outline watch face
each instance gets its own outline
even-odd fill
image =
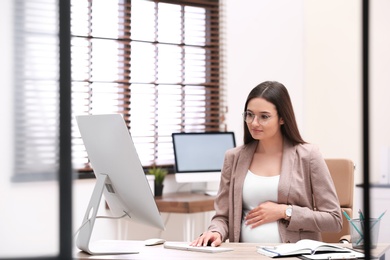
[[[292,212],[292,208],[290,207],[286,209],[286,213],[287,217],[291,217]]]

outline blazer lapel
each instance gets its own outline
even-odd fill
[[[291,182],[292,177],[293,179],[293,174],[294,164],[296,157],[296,147],[291,144],[287,139],[284,139],[283,149],[283,153],[281,171],[279,183],[278,196],[278,202],[280,203],[287,204],[288,202],[288,196],[290,188]]]
[[[234,171],[234,176],[232,181],[233,187],[233,201],[234,208],[233,206],[234,216],[234,241],[239,241],[240,235],[241,224],[242,216],[242,190],[244,181],[254,154],[257,146],[258,142],[254,142],[247,145],[242,151],[239,156],[237,160],[237,165]]]

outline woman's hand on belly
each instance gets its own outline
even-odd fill
[[[285,211],[287,207],[287,205],[283,204],[278,204],[274,202],[268,201],[258,205],[258,206],[248,212],[248,213],[245,217],[245,224],[251,226],[251,228],[254,228],[263,224],[272,222],[276,221],[285,217]]]

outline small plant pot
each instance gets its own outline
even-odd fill
[[[155,182],[154,187],[154,196],[157,197],[162,196],[164,185],[162,184],[156,184]]]

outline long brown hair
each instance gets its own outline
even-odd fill
[[[247,106],[250,100],[254,98],[262,98],[271,103],[275,105],[278,115],[278,117],[282,118],[284,122],[281,126],[281,131],[284,137],[288,139],[293,145],[306,143],[302,138],[298,129],[294,112],[291,100],[288,92],[284,85],[278,82],[274,81],[266,81],[261,83],[251,90],[249,94],[245,103],[244,111],[247,111]],[[251,135],[247,125],[244,121],[244,144],[247,144],[255,140]]]

